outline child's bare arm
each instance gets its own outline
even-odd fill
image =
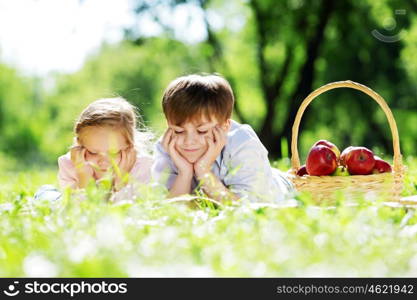
[[[169,192],[169,196],[170,198],[179,196],[192,193],[191,192],[191,186],[193,175],[191,172],[191,176],[188,174],[178,174]]]
[[[216,126],[213,130],[213,139],[207,136],[208,149],[206,153],[195,163],[194,168],[195,173],[197,177],[200,182],[202,188],[207,195],[215,200],[221,202],[225,200],[237,200],[238,196],[230,191],[216,176],[212,173],[211,168],[215,160],[219,156],[227,141],[227,132],[219,126]]]
[[[219,202],[223,202],[228,200],[233,201],[237,201],[239,198],[239,196],[229,190],[211,171],[204,174],[202,178],[199,178],[200,183],[202,188],[207,195],[211,198]]]
[[[178,171],[178,174],[171,188],[169,193],[169,197],[174,197],[182,195],[191,193],[191,187],[193,176],[193,165],[189,163],[186,159],[181,156],[175,148],[177,137],[173,135],[173,129],[168,129],[165,134],[163,138],[162,144],[164,148],[170,156]]]

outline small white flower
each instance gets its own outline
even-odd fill
[[[45,257],[41,255],[37,254],[29,254],[25,259],[23,263],[23,267],[26,277],[55,277],[58,275],[58,271],[57,266]]]

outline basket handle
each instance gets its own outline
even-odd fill
[[[392,112],[386,102],[381,96],[371,89],[359,83],[348,80],[349,81],[340,81],[327,84],[317,89],[311,93],[304,99],[299,108],[293,125],[292,130],[291,153],[292,153],[291,162],[292,168],[295,173],[300,168],[300,162],[298,150],[298,135],[300,122],[303,114],[308,105],[319,95],[329,90],[346,87],[358,90],[368,95],[378,103],[386,115],[390,127],[393,140],[393,147],[394,155],[393,160],[394,168],[394,172],[401,173],[402,169],[402,158],[400,150],[399,137],[397,126],[394,118]]]

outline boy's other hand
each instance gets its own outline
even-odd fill
[[[193,175],[193,165],[186,160],[175,148],[178,138],[177,136],[174,136],[173,131],[170,127],[165,133],[163,139],[162,144],[164,149],[170,156],[173,162],[177,168],[179,173],[179,175]]]
[[[206,136],[207,144],[208,142],[208,147],[207,151],[194,165],[194,171],[197,177],[197,178],[201,178],[207,173],[211,171],[211,167],[218,156],[219,156],[227,141],[227,132],[218,125],[213,128],[213,138]]]

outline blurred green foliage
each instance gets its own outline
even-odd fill
[[[137,200],[117,204],[106,203],[99,187],[87,190],[87,202],[66,194],[61,202],[34,201],[33,196],[41,184],[56,184],[56,160],[71,144],[73,123],[83,108],[92,101],[102,97],[123,96],[137,106],[147,126],[158,134],[164,130],[165,124],[160,103],[164,88],[175,77],[194,72],[220,72],[232,83],[238,101],[234,118],[253,125],[273,156],[284,157],[273,165],[284,170],[290,168],[289,151],[292,118],[302,100],[313,90],[331,81],[350,79],[365,84],[383,96],[392,109],[398,125],[402,150],[408,170],[404,180],[404,196],[417,194],[416,146],[417,134],[417,5],[415,0],[406,2],[393,0],[371,1],[236,0],[232,1],[209,0],[159,0],[155,1],[137,1],[137,17],[150,12],[155,14],[163,7],[174,8],[181,5],[193,5],[202,10],[207,34],[200,42],[192,44],[178,40],[169,24],[163,24],[164,31],[158,37],[145,37],[135,27],[126,31],[126,38],[117,45],[104,45],[87,59],[83,67],[72,74],[56,74],[44,78],[30,77],[0,61],[0,198],[0,276],[76,276],[328,276],[417,276],[416,237],[417,219],[413,209],[389,207],[382,202],[359,201],[358,206],[350,206],[343,202],[332,208],[313,205],[308,198],[299,198],[298,207],[262,207],[254,205],[228,206],[217,209],[209,206],[196,210],[166,202],[165,193],[151,186],[144,187]],[[384,114],[370,98],[356,91],[343,89],[329,92],[314,101],[302,120],[299,148],[302,159],[316,139],[329,139],[342,148],[351,144],[368,146],[387,159],[392,155],[390,132]],[[400,41],[386,44],[372,36],[373,28],[388,36],[401,32]],[[214,16],[224,25],[214,26],[207,16]],[[389,30],[386,21],[396,20],[395,30]],[[405,9],[406,15],[395,15],[396,9]]]
[[[46,112],[45,121],[54,126],[46,126],[41,150],[54,158],[59,154],[65,152],[70,145],[73,137],[72,128],[75,120],[83,109],[91,102],[99,98],[121,96],[127,99],[137,107],[145,125],[158,132],[162,131],[165,123],[161,112],[159,99],[161,98],[165,84],[178,75],[198,71],[197,65],[201,65],[198,55],[189,50],[185,45],[177,41],[161,38],[152,38],[145,40],[139,46],[127,41],[117,45],[104,45],[99,53],[89,59],[81,70],[73,74],[65,75],[58,75],[56,79],[56,86],[45,99],[42,109]]]
[[[38,106],[39,96],[34,88],[37,78],[28,79],[23,77],[15,70],[5,65],[0,65],[0,151],[13,156],[23,158],[28,161],[39,153],[39,145],[41,141],[43,127],[39,125],[38,120],[34,118],[35,112]],[[42,124],[44,127],[48,124]]]
[[[351,79],[371,87],[386,99],[393,111],[399,128],[402,151],[406,155],[416,155],[417,128],[413,125],[417,122],[416,88],[417,84],[417,22],[415,2],[386,1],[322,1],[312,2],[290,0],[284,1],[224,1],[201,1],[138,1],[137,17],[142,17],[144,13],[155,12],[162,6],[173,8],[184,4],[197,6],[204,14],[207,35],[202,41],[192,44],[178,40],[169,25],[158,37],[145,37],[136,29],[127,30],[125,40],[115,45],[104,44],[96,53],[91,55],[80,70],[72,74],[56,74],[47,78],[36,78],[24,76],[4,63],[0,64],[0,152],[22,162],[54,164],[58,156],[66,152],[71,143],[73,122],[88,103],[99,98],[120,95],[137,105],[146,125],[159,134],[163,131],[165,125],[160,103],[162,93],[167,84],[177,76],[197,72],[219,72],[229,79],[235,91],[237,102],[235,119],[252,124],[274,158],[289,155],[290,135],[294,115],[304,97],[315,88],[332,81]],[[314,140],[325,138],[334,142],[342,149],[352,144],[370,147],[388,158],[392,155],[390,132],[384,115],[372,99],[356,91],[343,89],[329,92],[315,100],[303,116],[299,145],[302,160]],[[385,43],[375,38],[371,32],[374,28],[386,35],[401,33],[401,39],[394,43]],[[215,26],[206,18],[214,14],[223,26]],[[387,30],[386,21],[395,20],[395,30]],[[406,15],[395,15],[396,9],[406,9]]]

